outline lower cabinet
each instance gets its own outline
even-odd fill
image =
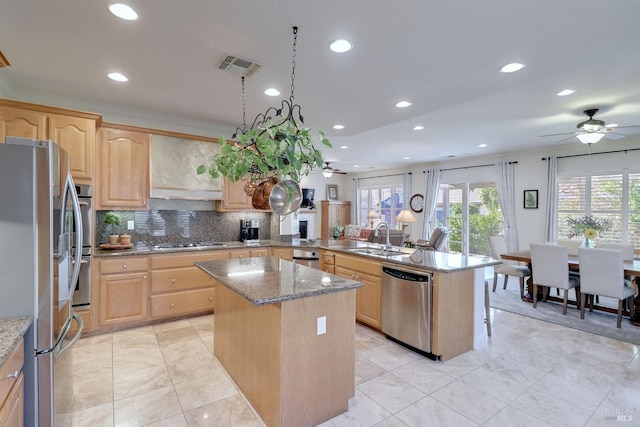
[[[24,427],[24,388],[22,368],[24,361],[24,340],[20,343],[0,368],[0,427]]]
[[[349,255],[334,254],[334,274],[343,277],[361,282],[364,287],[356,289],[356,320],[366,324],[377,329],[381,329],[381,263],[371,260]],[[328,254],[323,254],[323,264],[326,262],[325,258]]]
[[[121,257],[117,259],[100,259],[99,266],[99,306],[98,321],[100,326],[118,325],[147,320],[149,316],[149,288],[148,275],[149,261],[148,257]]]
[[[260,257],[269,256],[270,253],[269,248],[258,248],[254,249],[234,249],[229,251],[231,259],[241,258],[256,257]]]
[[[291,248],[286,248],[272,247],[270,252],[270,256],[276,257],[280,259],[291,261],[293,260],[293,249]]]
[[[195,254],[172,254],[151,256],[151,315],[152,319],[209,311],[213,311],[215,297],[214,284],[215,280],[209,275],[193,265],[195,262],[212,260],[229,259],[229,251],[213,251]]]

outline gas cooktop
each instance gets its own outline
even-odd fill
[[[223,247],[227,246],[224,243],[212,241],[204,241],[202,242],[188,242],[168,243],[164,243],[156,245],[150,246],[151,250],[158,251],[167,250],[203,250],[218,247]]]

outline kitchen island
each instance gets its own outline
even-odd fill
[[[216,279],[215,288],[214,354],[268,426],[314,426],[347,411],[349,399],[355,394],[355,292],[361,283],[272,257],[251,258],[198,262],[194,264]]]

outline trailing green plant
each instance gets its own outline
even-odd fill
[[[122,222],[122,217],[114,211],[110,211],[105,214],[104,221],[104,223],[110,226],[110,233],[108,234],[116,234],[118,233],[114,233],[114,225],[117,226],[121,226]]]
[[[267,121],[263,128],[250,129],[238,134],[238,141],[230,141],[223,137],[219,138],[220,151],[215,154],[209,166],[202,164],[197,167],[197,174],[208,172],[211,177],[216,178],[222,175],[234,182],[244,178],[259,183],[271,177],[275,177],[279,180],[287,176],[297,183],[314,168],[323,166],[322,152],[314,147],[310,128],[299,127],[294,120],[288,120],[280,124],[275,124],[271,121]],[[318,132],[320,142],[323,146],[331,148],[331,144],[322,131]]]

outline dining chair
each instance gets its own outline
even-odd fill
[[[439,226],[432,233],[429,240],[417,239],[416,245],[421,249],[433,251],[443,251],[448,240],[450,232],[448,228],[443,226]]]
[[[568,254],[577,256],[578,254],[578,249],[581,245],[582,244],[582,240],[578,239],[558,239],[557,241],[557,245],[566,246],[568,249]]]
[[[533,291],[533,307],[537,309],[537,300],[538,286],[553,287],[564,290],[563,309],[562,314],[566,316],[569,289],[574,288],[576,295],[576,301],[580,301],[580,280],[576,277],[569,275],[568,254],[568,250],[567,246],[547,244],[532,244],[530,246],[532,271]],[[546,289],[543,293],[543,300],[546,301]]]
[[[584,320],[585,294],[605,296],[618,299],[617,328],[621,328],[621,320],[624,300],[628,300],[630,308],[633,312],[633,301],[634,291],[629,281],[624,279],[623,254],[621,250],[598,248],[579,248],[579,262],[581,274],[581,310],[580,317]],[[593,299],[591,302],[590,311],[593,311]]]
[[[498,278],[498,274],[503,274],[504,278],[503,289],[506,289],[509,275],[519,277],[520,285],[520,295],[522,299],[524,295],[524,289],[525,277],[531,276],[531,270],[526,266],[518,265],[512,261],[501,261],[504,263],[494,266],[493,293],[495,292]],[[490,242],[491,255],[493,259],[501,260],[501,255],[508,252],[505,240],[503,236],[493,236],[489,238]]]
[[[632,243],[612,242],[597,242],[597,247],[604,249],[611,249],[622,250],[623,261],[632,261],[634,258],[634,247]]]

